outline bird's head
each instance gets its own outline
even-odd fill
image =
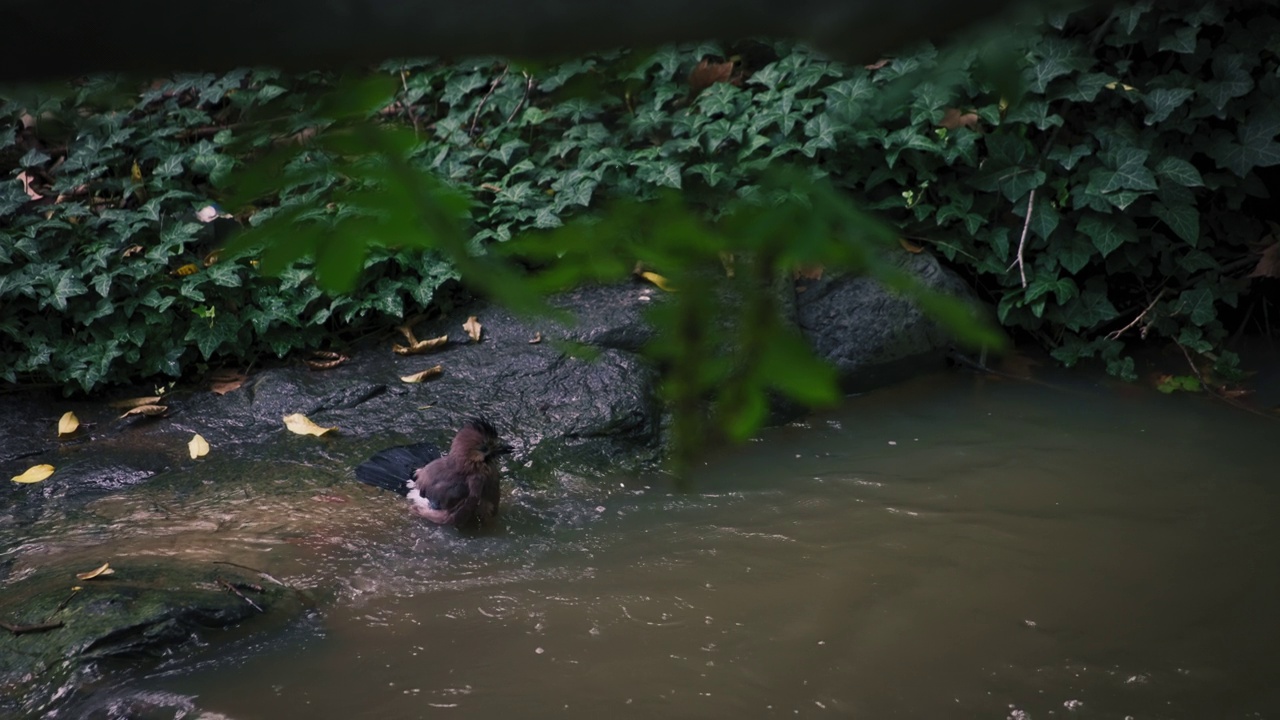
[[[509,454],[512,450],[511,446],[501,440],[495,428],[488,420],[477,417],[466,420],[454,439],[451,448],[451,454],[461,453],[469,459],[479,462],[495,461],[500,455]]]

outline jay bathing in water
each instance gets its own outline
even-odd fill
[[[498,463],[500,456],[511,452],[511,447],[500,440],[494,426],[484,419],[474,418],[466,421],[453,439],[448,454],[442,456],[434,446],[423,444],[391,448],[378,453],[355,469],[357,479],[367,484],[394,491],[408,498],[413,513],[436,523],[461,527],[473,524],[486,525],[493,521],[498,512],[500,499],[500,481]]]

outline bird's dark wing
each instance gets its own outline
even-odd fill
[[[377,453],[367,461],[356,467],[355,474],[359,481],[376,487],[393,491],[403,496],[407,494],[410,487],[409,482],[415,478],[415,471],[440,458],[440,452],[434,445],[424,443],[391,448]]]

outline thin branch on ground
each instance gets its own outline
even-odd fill
[[[61,621],[51,622],[29,625],[16,625],[0,621],[0,628],[7,630],[16,635],[46,631],[62,627],[64,623]]]
[[[237,588],[232,584],[221,578],[218,578],[217,581],[226,588],[236,595],[247,602],[248,604],[261,613],[264,612],[263,608],[245,595]]]

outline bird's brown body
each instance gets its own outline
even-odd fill
[[[459,526],[491,523],[498,514],[501,494],[499,458],[512,450],[502,442],[492,424],[482,419],[472,419],[465,422],[452,441],[448,454],[443,456],[428,446],[411,446],[383,451],[356,469],[357,478],[363,482],[399,492],[408,498],[412,512],[435,523]]]

